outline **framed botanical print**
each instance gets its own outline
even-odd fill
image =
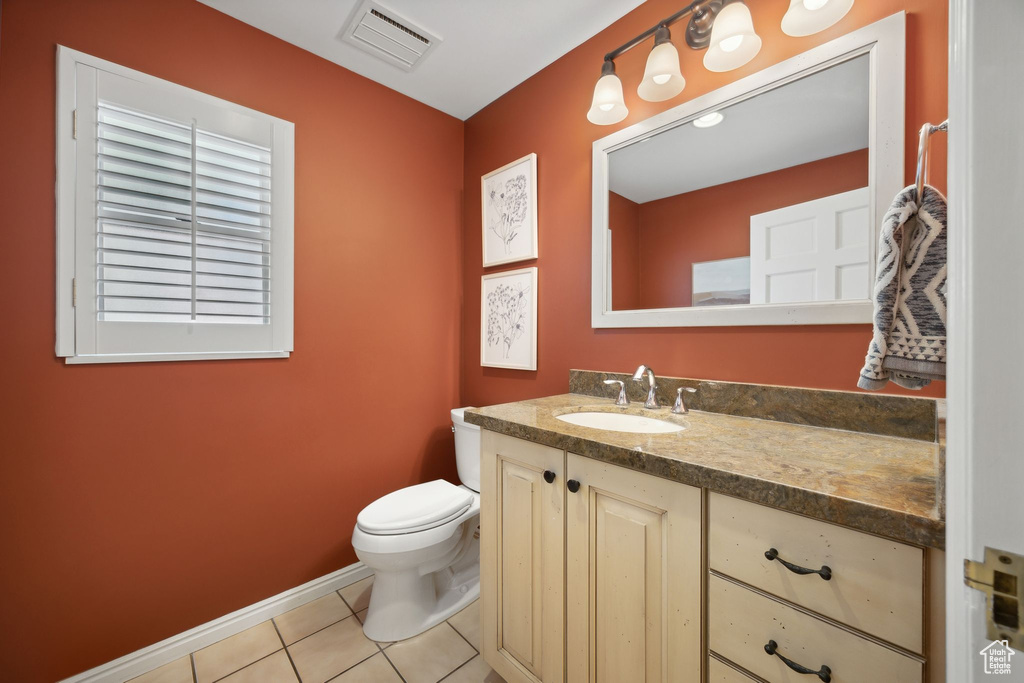
[[[486,267],[538,258],[537,211],[537,155],[532,153],[482,176],[482,224],[483,266]]]
[[[481,276],[481,366],[529,370],[537,370],[537,267],[518,269]]]

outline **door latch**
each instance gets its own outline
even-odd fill
[[[986,594],[986,614],[987,638],[994,640],[1004,640],[1013,648],[1024,652],[1024,560],[1024,556],[986,547],[984,561],[964,560],[964,580],[967,585]]]

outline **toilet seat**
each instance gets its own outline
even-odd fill
[[[378,499],[362,510],[357,517],[357,528],[370,535],[394,535],[415,533],[439,527],[464,515],[474,502],[474,496],[467,490],[442,479],[397,490]]]

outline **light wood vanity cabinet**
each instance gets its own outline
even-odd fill
[[[708,661],[708,683],[757,683],[756,679],[752,678],[746,674],[714,657],[710,657]]]
[[[929,608],[941,614],[941,554],[701,489],[483,429],[481,474],[481,582],[484,658],[508,683],[702,683],[748,683],[755,681],[806,683],[820,677],[798,673],[764,647],[814,671],[827,665],[832,683],[860,681],[895,683],[942,683],[941,633],[925,621]],[[820,573],[798,573],[802,567]]]
[[[723,495],[710,492],[708,534],[708,650],[764,680],[796,683],[820,678],[794,671],[782,658],[817,672],[827,667],[830,681],[885,681],[889,683],[919,683],[925,680],[925,557],[922,549]],[[769,644],[778,657],[766,651]]]
[[[914,652],[923,653],[924,553],[922,549],[712,492],[709,496],[709,561],[710,569]],[[816,570],[828,566],[831,580],[823,580],[819,575],[799,575],[787,570],[781,561]],[[778,552],[778,560],[769,560],[764,554],[773,548]]]
[[[700,681],[703,652],[701,641],[701,493],[699,489],[484,430],[482,434],[481,503],[481,581],[484,658],[508,683],[557,681],[607,683],[640,680],[651,682]]]

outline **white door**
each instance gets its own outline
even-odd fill
[[[1024,185],[1024,134],[1020,123],[1024,107],[1024,55],[1019,46],[1024,23],[1024,4],[1019,0],[950,0],[949,204],[948,433],[946,462],[947,500],[947,682],[1024,681],[1024,639],[1015,633],[1009,674],[987,675],[982,650],[992,643],[986,631],[986,595],[963,584],[964,560],[983,560],[986,547],[1024,555],[1024,437],[1020,426],[1024,410],[1024,359],[1020,358],[1024,333],[1024,286],[1020,277],[1024,250],[1024,227],[1014,211]]]
[[[750,220],[751,277],[750,300],[751,304],[868,299],[870,244],[873,233],[870,223],[869,191],[866,187],[752,216]]]

